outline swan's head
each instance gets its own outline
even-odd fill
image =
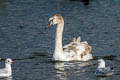
[[[7,64],[13,64],[13,63],[12,59],[8,58],[5,60],[6,65]]]
[[[98,64],[98,68],[105,68],[105,61],[103,59],[99,59],[97,62]]]
[[[55,14],[55,15],[49,18],[49,22],[48,26],[50,26],[61,23],[61,22],[63,19],[61,15],[59,14]]]

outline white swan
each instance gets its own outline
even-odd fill
[[[72,42],[70,44],[63,46],[62,45],[62,36],[64,25],[64,21],[63,17],[59,14],[57,14],[53,16],[49,19],[49,23],[48,27],[51,27],[49,26],[57,24],[56,34],[55,41],[55,48],[54,52],[53,57],[55,61],[70,61],[74,60],[81,61],[87,61],[91,59],[93,59],[93,57],[91,53],[92,48],[88,44],[85,40],[85,42],[80,42],[80,40],[81,40],[79,36],[76,40],[76,38],[73,38]]]
[[[114,73],[114,69],[109,67],[105,67],[105,63],[103,59],[99,59],[97,63],[99,64],[97,69],[96,70],[95,75],[98,76],[102,77],[106,76],[110,76]]]
[[[8,57],[5,61],[5,68],[1,69],[0,70],[0,77],[7,77],[12,75],[11,63],[12,65],[13,61],[9,58]]]

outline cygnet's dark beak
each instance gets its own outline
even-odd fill
[[[44,28],[47,29],[51,26],[53,25],[53,19],[49,21],[47,26]]]
[[[49,27],[53,25],[53,19],[49,21],[48,26]]]

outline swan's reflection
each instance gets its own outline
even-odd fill
[[[66,73],[64,70],[64,64],[66,63],[62,62],[56,62],[55,65],[56,73],[56,77],[60,79],[61,80],[67,80]]]
[[[2,79],[3,80],[12,80],[12,76],[8,76],[10,77],[0,77],[0,80]]]
[[[88,69],[88,68],[86,68],[87,67],[87,65],[90,65],[89,62],[57,62],[55,63],[55,69],[56,69],[56,77],[59,78],[60,80],[67,80],[67,78],[70,75],[76,74],[76,77],[77,75],[81,75],[79,73],[81,73],[81,72],[86,72],[86,69]],[[85,67],[85,68],[84,67]]]

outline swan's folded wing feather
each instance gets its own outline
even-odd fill
[[[68,59],[68,57],[75,58],[81,58],[87,54],[85,51],[86,49],[85,48],[85,44],[80,43],[78,44],[70,44],[64,47],[65,49],[64,50],[64,54]]]
[[[72,45],[72,43],[71,43],[68,44],[63,46],[63,48],[69,48],[67,47]]]

